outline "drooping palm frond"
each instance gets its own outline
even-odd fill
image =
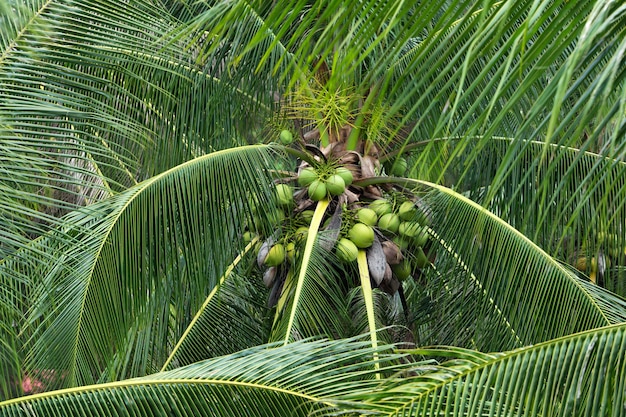
[[[415,367],[413,377],[390,382],[388,386],[368,395],[353,396],[351,404],[346,404],[347,414],[358,412],[366,414],[392,416],[455,416],[478,415],[509,416],[529,415],[562,416],[619,416],[623,414],[626,389],[626,368],[624,362],[624,354],[626,347],[626,325],[622,324],[593,330],[545,342],[538,345],[502,353],[488,354],[456,348],[415,349],[412,353],[429,357],[450,358],[436,366]]]
[[[231,355],[208,360],[177,369],[140,378],[105,384],[74,388],[0,402],[0,416],[56,415],[75,416],[143,415],[149,413],[178,416],[195,416],[200,415],[227,416],[237,415],[256,416],[280,415],[308,416],[333,407],[334,400],[351,392],[363,392],[379,385],[379,381],[373,379],[372,353],[378,353],[381,372],[390,373],[402,367],[394,360],[402,355],[393,354],[387,345],[373,351],[367,342],[355,340],[336,341],[308,341],[291,343],[287,346],[259,346]]]
[[[580,277],[571,268],[557,261],[508,224],[477,204],[447,188],[430,184],[431,190],[426,198],[433,215],[432,229],[434,240],[430,256],[435,257],[434,269],[426,270],[428,291],[435,307],[425,305],[429,310],[422,321],[431,325],[432,335],[421,342],[429,344],[452,344],[488,351],[497,351],[540,342],[584,330],[626,321],[626,301]]]
[[[239,240],[246,222],[250,222],[250,197],[255,196],[271,209],[273,203],[267,194],[271,179],[263,167],[268,166],[269,147],[253,146],[216,152],[189,162],[144,182],[117,196],[72,213],[62,219],[62,228],[35,242],[29,252],[2,265],[8,278],[22,274],[29,278],[27,296],[31,303],[22,327],[24,349],[28,352],[24,369],[31,374],[53,368],[58,380],[50,382],[50,386],[72,386],[147,374],[159,370],[191,319],[231,262],[243,248]],[[261,213],[258,221],[268,221]]]
[[[405,113],[405,121],[414,125],[411,142],[446,136],[485,136],[485,141],[472,145],[480,148],[493,134],[522,139],[535,139],[577,147],[582,140],[582,132],[587,130],[599,150],[602,146],[600,135],[606,138],[619,131],[619,109],[624,107],[623,88],[624,73],[623,60],[623,9],[614,3],[586,1],[573,3],[564,1],[550,2],[481,2],[463,9],[445,7],[446,11],[406,47],[406,56],[397,63],[394,88],[397,105],[410,108]],[[461,152],[470,143],[460,142],[457,148]]]
[[[623,226],[626,221],[624,202],[626,166],[622,160],[579,149],[546,144],[535,141],[516,141],[504,138],[493,138],[491,142],[482,148],[480,158],[471,157],[474,148],[469,148],[457,156],[461,161],[467,158],[466,162],[448,166],[446,182],[473,200],[482,204],[527,236],[550,254],[571,265],[591,264],[591,259],[605,258],[606,269],[602,275],[596,270],[596,282],[611,290],[621,288],[618,268],[626,263]],[[450,142],[442,142],[426,151],[429,155],[422,155],[418,146],[414,148],[414,159],[438,159],[443,162],[449,156]],[[581,268],[587,275],[594,273],[591,267]]]
[[[193,63],[196,51],[185,49],[167,37],[180,22],[158,2],[147,1],[128,3],[96,0],[76,3],[60,1],[3,2],[4,7],[13,11],[5,15],[0,44],[0,151],[5,174],[0,182],[3,225],[0,231],[1,249],[8,252],[43,233],[62,215],[69,211],[106,197],[195,157],[217,150],[254,140],[256,121],[263,120],[273,100],[269,91],[222,77],[226,73],[212,72]]]

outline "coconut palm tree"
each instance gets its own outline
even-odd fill
[[[0,411],[3,415],[149,413],[184,415],[307,415],[311,413],[450,414],[494,414],[619,415],[623,410],[626,257],[624,163],[626,87],[624,6],[609,1],[404,2],[210,1],[113,1],[0,0],[0,136],[2,145],[0,275]]]

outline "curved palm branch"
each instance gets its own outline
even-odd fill
[[[435,244],[431,249],[430,258],[435,258],[433,270],[427,270],[427,287],[436,306],[422,321],[426,323],[432,320],[433,338],[421,341],[426,343],[449,344],[472,347],[488,351],[495,351],[536,343],[580,331],[626,321],[626,301],[578,276],[572,268],[557,261],[508,224],[477,204],[447,188],[438,185],[421,183],[432,189],[426,197],[433,214],[432,232]],[[415,305],[420,305],[419,300],[414,300]]]
[[[181,22],[161,6],[148,1],[129,4],[112,1],[88,1],[75,4],[53,1],[3,2],[12,12],[2,16],[8,23],[2,28],[0,43],[0,153],[6,175],[0,183],[3,225],[0,237],[3,251],[9,252],[49,229],[62,214],[123,190],[147,178],[208,152],[257,140],[251,122],[264,119],[273,99],[269,90],[261,91],[239,79],[233,80],[214,70],[193,64],[195,50],[186,50],[168,38],[168,34]]]
[[[270,341],[281,340],[285,343],[295,340],[322,335],[333,339],[355,336],[350,327],[350,319],[347,313],[346,293],[344,271],[332,250],[334,243],[331,230],[322,230],[312,222],[306,240],[301,246],[301,253],[297,255],[293,268],[288,272],[279,298],[276,305],[274,321]],[[324,212],[320,211],[320,220]]]
[[[618,268],[626,263],[623,225],[626,220],[624,209],[624,182],[626,166],[621,160],[579,149],[546,144],[534,141],[517,141],[505,138],[494,138],[481,150],[482,158],[474,159],[468,155],[474,151],[472,147],[457,156],[463,160],[468,157],[466,164],[447,167],[446,182],[475,201],[485,206],[526,235],[550,254],[571,265],[576,265],[589,275],[598,272],[584,266],[592,259],[604,258],[607,265],[600,282],[600,273],[596,282],[612,290],[619,288]],[[450,143],[443,140],[426,151],[417,146],[412,148],[415,162],[419,166],[426,166],[424,161],[438,159],[446,164]],[[420,172],[415,176],[419,178],[428,178],[428,173]]]
[[[268,291],[263,285],[262,278],[254,275],[254,267],[244,260],[252,253],[251,245],[256,243],[255,239],[235,260],[220,279],[219,286],[214,287],[189,324],[186,330],[180,337],[163,365],[162,371],[194,363],[212,357],[221,356],[263,344],[269,339],[269,331],[266,323],[270,313],[267,303]]]
[[[624,364],[624,351],[626,347],[626,325],[621,324],[593,330],[545,342],[538,345],[501,353],[488,354],[456,348],[415,349],[409,352],[419,356],[450,358],[436,366],[415,367],[413,377],[402,380],[390,381],[389,385],[370,395],[354,396],[351,411],[389,416],[427,416],[431,415],[456,416],[487,414],[497,416],[531,415],[572,416],[622,415],[626,379]]]
[[[113,380],[145,374],[159,370],[186,326],[242,247],[237,243],[245,224],[250,221],[249,197],[263,197],[272,181],[263,169],[268,163],[269,147],[253,146],[217,152],[191,161],[144,182],[115,197],[87,207],[64,217],[61,229],[52,233],[32,248],[31,256],[15,262],[12,268],[29,276],[31,305],[23,333],[28,354],[25,370],[30,373],[48,369],[55,369],[59,380],[50,382],[68,386]],[[265,196],[266,207],[271,207],[272,199]]]
[[[394,360],[402,355],[393,354],[387,345],[373,351],[368,343],[355,340],[294,342],[287,346],[263,345],[232,355],[211,359],[173,370],[144,377],[106,384],[81,387],[46,393],[0,402],[0,415],[43,415],[60,413],[69,416],[77,415],[108,416],[114,411],[121,414],[145,413],[147,409],[154,413],[181,416],[210,415],[228,416],[239,414],[254,416],[281,415],[307,416],[333,405],[335,399],[355,390],[373,389],[380,383],[373,378],[372,353],[378,353],[382,372],[390,373],[401,368]]]

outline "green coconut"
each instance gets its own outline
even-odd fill
[[[309,167],[302,169],[298,177],[298,184],[303,187],[307,187],[308,186],[319,177],[317,171],[312,167]]]
[[[381,216],[378,221],[378,227],[384,231],[392,233],[397,233],[399,228],[400,222],[400,218],[394,213],[388,213]]]
[[[338,241],[336,249],[336,253],[338,257],[341,261],[346,263],[353,262],[357,257],[358,253],[358,249],[356,245],[350,240],[346,238],[342,238]]]
[[[407,279],[411,275],[412,271],[412,267],[410,262],[406,259],[399,263],[400,264],[392,265],[391,266],[392,271],[396,277],[399,281],[403,281]]]
[[[377,200],[376,200],[369,204],[369,208],[373,210],[379,217],[392,212],[392,204],[387,200],[382,198]]]
[[[360,222],[370,226],[375,226],[378,220],[378,217],[375,211],[369,208],[363,208],[357,211],[357,218]]]
[[[391,172],[390,173],[391,175],[400,177],[405,175],[406,172],[408,167],[408,164],[405,158],[402,157],[398,157],[394,162],[391,168]]]
[[[315,201],[319,201],[325,198],[327,194],[327,189],[325,183],[320,180],[315,180],[308,186],[308,193],[310,198]]]
[[[326,181],[326,188],[329,193],[335,196],[343,194],[345,190],[345,183],[342,177],[338,174],[334,174],[329,177]]]
[[[418,222],[408,221],[404,221],[399,224],[398,232],[399,234],[410,238],[414,238],[420,234],[423,230],[421,226],[420,226]]]
[[[293,262],[295,258],[296,254],[296,247],[294,242],[293,241],[288,243],[287,244],[285,248],[286,254],[287,259],[291,262]]]
[[[244,243],[248,244],[249,243],[251,242],[254,237],[254,235],[252,232],[248,231],[246,231],[242,236]]]
[[[421,247],[417,247],[414,251],[415,261],[415,265],[420,268],[424,268],[430,265],[430,262]]]
[[[343,167],[338,167],[336,170],[336,175],[337,175],[341,176],[344,181],[346,187],[352,184],[353,180],[353,176],[352,171],[347,168]]]
[[[429,238],[429,236],[428,232],[426,228],[422,228],[420,232],[415,236],[414,235],[413,240],[416,246],[424,246],[427,242]]]
[[[294,203],[293,196],[293,189],[289,185],[285,184],[278,184],[276,187],[276,191],[277,201],[279,205],[289,207]]]
[[[293,137],[292,133],[289,130],[285,129],[280,132],[279,138],[281,143],[285,145],[290,145],[293,141]]]
[[[297,239],[306,240],[308,236],[309,230],[309,228],[304,226],[303,226],[296,229],[295,234]]]
[[[275,266],[279,265],[283,263],[285,259],[286,253],[284,246],[279,243],[273,246],[269,251],[263,263],[268,266]]]
[[[314,211],[312,210],[305,210],[301,212],[301,216],[303,220],[307,223],[310,223],[313,217],[314,213]]]
[[[409,246],[410,241],[406,238],[401,236],[393,236],[392,241],[402,250],[406,250]]]
[[[374,233],[373,228],[363,223],[357,223],[348,231],[348,238],[359,248],[367,248],[371,246],[374,240]]]
[[[414,220],[417,213],[417,209],[412,201],[404,201],[400,206],[398,212],[398,214],[403,221],[410,221]]]

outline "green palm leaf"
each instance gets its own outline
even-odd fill
[[[481,158],[475,159],[471,155],[474,151],[473,146],[457,156],[467,163],[448,166],[446,171],[447,181],[453,183],[456,189],[488,208],[527,236],[550,254],[574,266],[578,259],[597,257],[601,252],[608,265],[603,277],[603,285],[611,291],[619,288],[621,278],[618,268],[626,263],[624,249],[626,245],[622,229],[626,217],[624,211],[624,182],[626,165],[619,159],[575,148],[555,146],[533,141],[516,141],[504,138],[494,138],[481,149]],[[427,150],[414,148],[415,165],[424,166],[425,162],[449,157],[450,142],[443,141]]]
[[[70,386],[146,374],[160,369],[187,324],[242,247],[237,243],[246,221],[250,221],[249,197],[253,195],[263,196],[271,180],[261,168],[267,164],[268,147],[252,146],[213,153],[189,162],[138,185],[119,195],[66,216],[62,230],[52,233],[32,248],[31,261],[39,258],[46,261],[27,264],[28,258],[13,265],[14,270],[26,269],[31,281],[30,298],[32,303],[25,332],[28,352],[27,373],[44,369],[55,369],[60,377],[59,384]],[[264,196],[266,206],[271,207],[271,200]]]
[[[314,223],[315,217],[309,228],[306,242],[302,242],[301,252],[297,257],[293,269],[288,274],[282,291],[282,295],[276,306],[274,321],[270,341],[283,340],[285,344],[291,341],[321,335],[332,339],[355,336],[350,331],[349,319],[345,297],[346,289],[344,271],[339,261],[331,250],[334,244],[331,230],[321,230],[319,224]],[[329,201],[321,200],[316,208],[317,222],[321,221]]]
[[[204,361],[170,371],[130,380],[63,390],[0,402],[0,415],[7,416],[61,414],[68,416],[80,415],[107,416],[113,413],[120,415],[133,415],[149,413],[180,416],[209,415],[222,416],[243,415],[254,416],[283,415],[306,416],[332,405],[335,398],[353,390],[371,389],[380,383],[373,379],[371,356],[373,352],[379,353],[382,372],[393,372],[397,366],[391,361],[400,355],[392,355],[387,345],[375,351],[368,347],[368,342],[345,340],[336,342],[320,341],[295,342],[281,347],[263,345],[231,355]]]
[[[427,271],[430,298],[437,306],[424,317],[423,323],[431,322],[433,338],[421,341],[430,344],[451,344],[476,348],[488,351],[495,351],[536,343],[580,331],[626,321],[626,304],[624,300],[580,277],[571,268],[557,261],[505,222],[475,203],[445,187],[428,184],[433,190],[426,196],[433,214],[432,232],[435,239],[431,255],[436,254],[435,269]],[[415,299],[415,305],[420,305],[420,301]]]
[[[170,369],[194,363],[207,358],[229,354],[265,343],[269,338],[267,320],[270,314],[267,304],[268,291],[263,285],[262,278],[252,271],[256,268],[248,262],[239,263],[242,258],[249,257],[251,250],[248,246],[246,251],[232,263],[233,271],[227,270],[220,280],[220,285],[213,288],[201,307],[196,313],[185,332],[180,337],[165,363],[162,370]]]
[[[626,384],[624,353],[626,346],[626,325],[621,324],[593,330],[553,340],[534,346],[496,354],[487,354],[455,348],[416,349],[410,352],[416,355],[435,356],[448,359],[437,366],[415,367],[413,377],[392,382],[372,395],[358,396],[359,402],[352,403],[358,412],[389,416],[454,416],[477,415],[509,416],[530,415],[557,416],[622,416]]]
[[[220,149],[256,140],[252,121],[264,120],[271,94],[266,91],[259,92],[250,84],[251,93],[242,89],[238,80],[229,80],[216,70],[192,64],[195,51],[185,50],[167,35],[181,22],[160,5],[149,1],[128,4],[115,1],[88,1],[75,4],[55,0],[44,2],[2,2],[12,13],[5,14],[0,45],[0,152],[5,173],[0,184],[3,225],[0,235],[1,249],[8,252],[47,231],[64,213],[106,197],[195,157]]]

